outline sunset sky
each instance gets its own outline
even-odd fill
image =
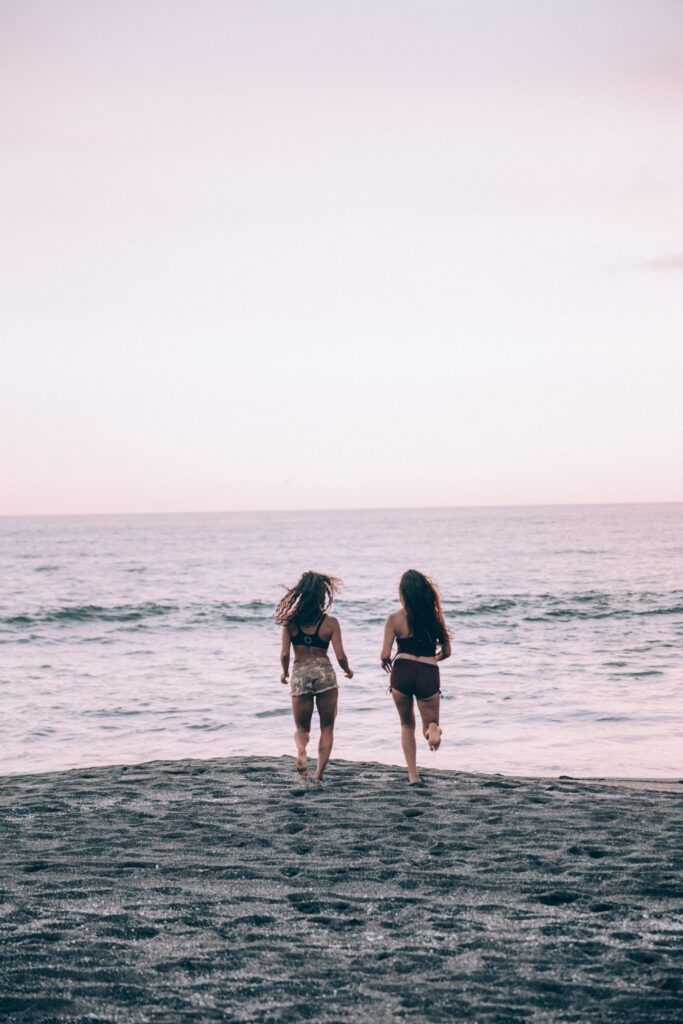
[[[481,0],[316,0],[0,1],[0,345],[0,514],[683,500],[683,4],[677,0]]]

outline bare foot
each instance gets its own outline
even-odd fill
[[[413,778],[409,774],[409,784],[412,785],[417,785],[421,784],[422,781],[419,775],[416,774]]]
[[[430,750],[434,751],[438,750],[441,742],[442,730],[436,723],[430,723],[427,729],[426,737]]]
[[[304,776],[308,776],[308,759],[305,747],[298,748],[297,756],[295,760],[295,770]]]
[[[321,774],[320,776],[316,774],[317,775],[314,775],[312,780],[315,784],[319,785],[323,785],[324,781],[323,777]]]

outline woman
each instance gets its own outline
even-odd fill
[[[295,657],[291,681],[291,698],[296,731],[294,736],[297,752],[295,767],[305,777],[308,773],[307,748],[315,699],[320,721],[320,734],[315,781],[321,782],[332,749],[334,725],[337,709],[338,685],[334,669],[327,655],[327,650],[331,641],[338,662],[348,679],[354,677],[343,648],[340,625],[337,619],[326,613],[341,585],[341,581],[333,577],[309,571],[303,574],[297,584],[286,592],[276,609],[275,620],[282,628],[281,664],[282,668],[281,683],[287,685],[290,661],[290,646],[294,647]]]
[[[411,569],[404,573],[398,586],[402,609],[388,616],[385,627],[381,659],[383,669],[391,673],[390,682],[392,695],[400,717],[402,749],[407,763],[410,784],[420,784],[416,761],[415,720],[413,698],[416,698],[425,737],[431,750],[437,750],[441,742],[442,731],[439,725],[440,697],[440,676],[438,663],[451,655],[450,635],[442,613],[439,593],[433,582],[420,572]],[[391,654],[396,639],[398,651],[392,662]]]

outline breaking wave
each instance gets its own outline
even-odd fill
[[[448,620],[486,619],[490,623],[509,621],[550,624],[578,620],[683,615],[683,592],[656,593],[648,592],[613,595],[605,592],[592,591],[572,594],[538,594],[482,595],[466,600],[444,600],[444,612]],[[30,629],[50,625],[65,628],[94,623],[106,623],[134,629],[158,626],[184,628],[235,624],[272,626],[275,605],[257,598],[246,602],[220,602],[183,604],[149,601],[136,604],[97,605],[93,604],[67,605],[0,617],[0,624],[5,631]],[[350,625],[365,627],[379,624],[390,609],[369,601],[339,601],[337,609],[342,620]]]

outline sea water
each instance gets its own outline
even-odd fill
[[[280,683],[279,634],[272,615],[283,589],[308,567],[343,577],[345,586],[334,607],[355,677],[342,682],[334,756],[402,764],[397,716],[379,661],[384,619],[396,607],[400,573],[413,566],[431,575],[440,585],[446,618],[453,634],[453,657],[442,666],[444,744],[436,755],[422,749],[420,763],[445,768],[521,774],[660,777],[683,776],[683,504],[654,505],[0,518],[0,772],[7,774],[172,758],[293,753],[289,689]]]

